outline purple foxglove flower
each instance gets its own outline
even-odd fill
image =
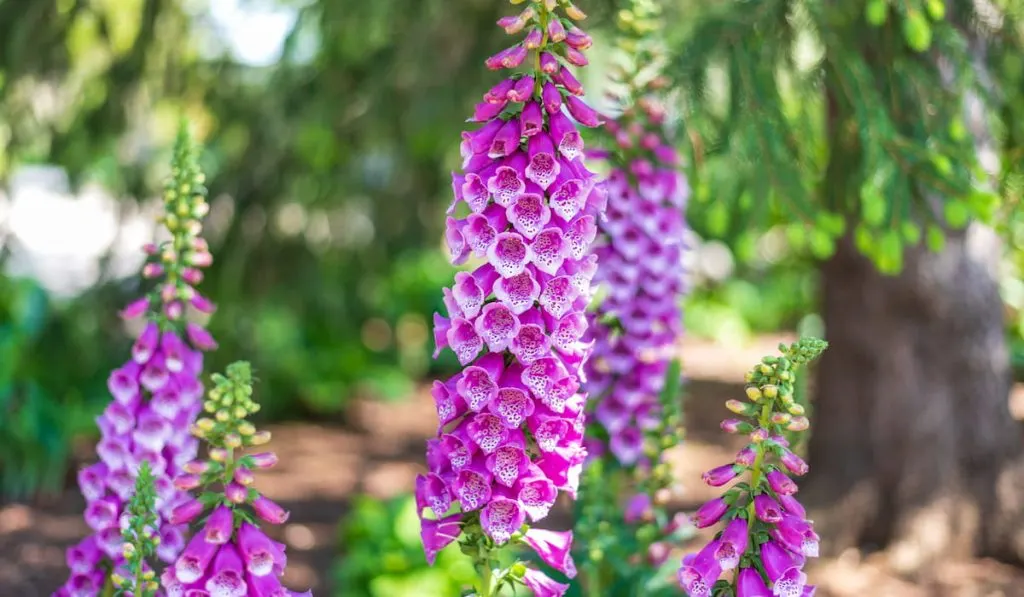
[[[570,94],[577,96],[583,95],[584,90],[582,85],[568,69],[562,69],[552,75],[552,79],[567,90]]]
[[[565,57],[566,61],[575,66],[580,67],[588,66],[589,62],[585,55],[569,45],[565,49]]]
[[[261,495],[252,502],[253,509],[259,518],[271,524],[282,524],[288,520],[289,513],[276,503]]]
[[[152,357],[157,349],[160,336],[158,327],[156,323],[151,322],[147,324],[142,333],[134,343],[132,349],[132,356],[134,361],[141,365],[147,363]]]
[[[196,582],[206,575],[207,570],[221,546],[206,541],[202,534],[197,534],[190,541],[175,564],[175,576],[180,583],[190,584]]]
[[[758,519],[764,522],[772,524],[781,522],[783,516],[781,506],[776,501],[766,494],[759,494],[754,499],[754,503],[756,515]]]
[[[495,497],[482,509],[480,516],[481,525],[485,533],[493,539],[496,544],[501,545],[509,541],[512,534],[516,532],[525,520],[525,513],[517,501],[505,498]]]
[[[719,487],[726,484],[736,477],[740,471],[736,465],[732,464],[728,464],[717,467],[706,472],[702,476],[702,480],[708,485],[714,487]]]
[[[806,511],[802,505],[791,495],[779,495],[779,502],[781,505],[788,513],[800,518],[806,518]]]
[[[120,316],[125,319],[135,319],[143,315],[149,310],[150,302],[148,298],[141,298],[128,304],[121,312]]]
[[[754,568],[744,568],[739,571],[736,580],[736,597],[774,597],[771,591],[765,584],[760,574]]]
[[[174,508],[169,518],[170,524],[186,524],[196,519],[203,512],[203,504],[197,500],[191,498],[190,499]]]
[[[228,483],[224,490],[224,494],[228,501],[234,504],[240,504],[245,503],[248,499],[248,492],[245,486],[233,481]]]
[[[572,531],[559,532],[539,529],[530,529],[523,535],[523,541],[535,551],[545,563],[572,579],[576,577],[576,568],[571,553],[573,538]]]
[[[557,495],[557,489],[553,483],[539,472],[532,477],[520,479],[517,500],[531,520],[536,521],[546,517],[555,502]]]
[[[461,532],[461,513],[457,513],[437,520],[421,519],[421,537],[427,562],[432,566],[439,552],[457,539]]]
[[[508,94],[516,83],[516,80],[512,78],[506,78],[491,88],[483,97],[484,101],[489,103],[500,104],[505,102],[509,99]],[[502,124],[501,120],[496,120],[488,123],[484,128],[491,127],[491,137]],[[474,147],[473,153],[481,153],[490,144],[488,140],[483,147],[479,148]],[[462,135],[466,137],[467,133]]]
[[[721,498],[714,498],[701,506],[693,516],[694,525],[698,528],[706,528],[715,524],[725,515],[729,508],[728,504]]]
[[[508,92],[508,99],[515,102],[524,102],[528,100],[533,96],[534,88],[534,78],[528,75],[519,79],[513,88]]]
[[[794,453],[784,447],[782,450],[781,462],[791,474],[802,476],[808,472],[808,466],[806,462]]]
[[[568,31],[566,35],[566,43],[577,50],[585,50],[591,47],[593,41],[590,35],[587,34],[577,27],[573,26]]]
[[[507,101],[496,103],[486,101],[476,104],[473,116],[467,121],[472,122],[487,122],[497,117],[505,108]]]
[[[532,137],[542,132],[543,128],[544,120],[540,105],[530,100],[524,107],[520,115],[520,126],[522,134],[527,137]]]
[[[713,541],[695,555],[684,558],[683,564],[678,573],[679,584],[687,591],[689,597],[711,597],[711,589],[722,573],[721,567],[714,554],[718,547],[718,541]]]
[[[547,52],[543,52],[541,55],[540,62],[542,72],[549,75],[558,71],[560,67],[558,60],[551,54]]]
[[[624,513],[624,520],[631,525],[647,518],[653,513],[651,509],[651,498],[645,493],[635,494],[629,501],[627,501]]]
[[[746,550],[749,543],[748,527],[747,520],[740,518],[734,518],[724,529],[718,541],[718,546],[714,553],[716,559],[723,570],[730,570],[739,566],[740,558]]]
[[[509,205],[506,210],[507,218],[517,232],[527,239],[534,239],[536,236],[551,219],[551,210],[545,203],[542,196],[534,193],[523,193]],[[545,167],[553,167],[549,164],[545,166],[543,154],[538,154],[536,161],[531,159],[531,164],[527,169],[527,176],[531,177],[531,170],[537,163],[537,168],[533,170],[531,180],[538,178],[542,180],[551,173],[544,170]],[[547,138],[543,135],[531,138],[531,148],[535,140]]]
[[[746,467],[752,467],[756,458],[756,452],[749,446],[739,451],[734,460],[735,463]]]
[[[535,597],[563,597],[571,585],[559,583],[555,581],[540,571],[528,567],[522,580],[526,587],[534,593]]]
[[[428,473],[418,477],[416,498],[423,524],[423,538],[428,559],[459,534],[462,516],[476,510],[486,533],[497,543],[506,543],[528,517],[534,521],[547,516],[561,489],[574,497],[586,453],[582,448],[584,416],[583,367],[590,350],[585,313],[598,263],[589,252],[605,202],[594,190],[594,175],[581,163],[582,142],[575,123],[560,111],[563,92],[549,76],[562,68],[558,57],[565,49],[546,46],[566,41],[569,35],[561,21],[538,28],[536,8],[531,6],[518,16],[500,20],[505,29],[526,31],[525,40],[487,59],[489,69],[516,67],[534,50],[539,67],[493,85],[471,120],[485,122],[478,130],[461,136],[462,169],[452,175],[453,197],[446,224],[446,240],[455,265],[473,256],[487,260],[472,273],[459,272],[452,286],[441,291],[447,315],[434,315],[435,358],[444,348],[452,348],[464,370],[447,380],[434,383],[431,390],[438,416],[438,436],[427,442]],[[436,545],[439,520],[453,507],[462,511],[450,520],[451,536]],[[454,218],[459,202],[467,203],[470,213],[463,219]],[[586,35],[576,29],[574,40]]]
[[[209,578],[203,585],[210,595],[221,595],[235,597],[244,597],[247,593],[247,586],[243,569],[243,560],[234,544],[228,543],[220,548],[211,568]]]
[[[201,351],[209,351],[217,348],[217,343],[208,331],[196,324],[189,322],[185,328],[187,336],[192,346]]]
[[[563,102],[561,93],[555,85],[551,82],[546,82],[542,88],[542,100],[544,107],[549,114],[555,114],[560,113]]]
[[[580,133],[568,118],[560,112],[549,116],[549,131],[561,154],[568,159],[576,159],[582,155],[584,146]]]
[[[778,535],[787,547],[794,546],[793,551],[805,557],[818,557],[819,551],[819,537],[814,531],[811,523],[799,517],[785,514],[776,528]]]
[[[526,48],[531,50],[539,48],[543,41],[543,32],[538,28],[532,28],[524,38],[523,44]]]
[[[761,545],[760,552],[762,561],[769,580],[772,585],[773,594],[777,597],[802,597],[807,578],[800,568],[799,564],[781,547],[771,540]]]
[[[601,125],[602,121],[595,110],[574,95],[570,95],[565,98],[566,105],[572,117],[584,126],[591,127],[596,127]]]
[[[784,474],[777,470],[773,470],[767,473],[766,478],[773,492],[781,496],[786,495],[791,495],[797,491],[797,487],[795,483]]]
[[[441,477],[435,474],[418,475],[416,479],[416,486],[415,495],[417,507],[420,512],[425,508],[430,508],[438,518],[443,517],[451,507],[452,499],[447,485]]]
[[[216,508],[208,518],[202,531],[202,535],[207,542],[217,544],[225,544],[230,540],[234,529],[233,526],[234,521],[231,509],[223,505]]]

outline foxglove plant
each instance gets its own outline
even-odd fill
[[[227,366],[226,375],[213,374],[213,385],[202,408],[213,416],[199,418],[192,427],[192,433],[209,444],[209,459],[189,461],[174,481],[174,487],[183,491],[199,489],[199,495],[178,505],[170,516],[174,524],[188,524],[205,517],[174,565],[164,570],[160,580],[168,597],[278,597],[311,596],[310,592],[296,593],[284,588],[280,581],[286,566],[285,545],[272,540],[260,529],[259,520],[272,524],[283,524],[289,515],[282,507],[259,493],[252,485],[255,479],[254,470],[271,468],[278,460],[273,452],[242,454],[238,450],[265,444],[271,439],[269,431],[259,431],[245,418],[260,409],[252,398],[252,377],[249,362],[237,362]]]
[[[493,551],[510,542],[524,542],[536,551],[541,559],[570,578],[576,573],[569,551],[573,534],[527,529],[526,520],[537,522],[548,514],[560,490],[575,497],[585,452],[582,444],[585,396],[581,390],[582,368],[590,349],[581,339],[588,325],[583,313],[591,297],[590,282],[596,270],[596,257],[590,254],[605,196],[582,161],[583,145],[576,123],[593,128],[601,123],[597,113],[580,98],[584,90],[569,68],[588,64],[582,51],[591,46],[591,38],[574,24],[586,16],[568,0],[532,0],[520,14],[503,18],[498,23],[509,35],[524,33],[524,38],[485,61],[490,70],[526,68],[510,74],[486,93],[470,121],[482,126],[462,135],[463,173],[453,175],[454,200],[448,211],[446,238],[453,264],[463,264],[472,256],[483,262],[472,271],[456,273],[453,287],[443,290],[448,317],[435,315],[436,356],[445,348],[452,349],[464,370],[432,388],[439,420],[438,435],[427,443],[428,474],[417,477],[416,498],[422,521],[422,538],[429,563],[441,548],[460,538],[463,552],[473,557],[482,577],[476,588],[477,597],[492,597],[505,584],[523,584],[542,597],[563,594],[567,586],[519,563],[503,569],[496,565]]]
[[[733,462],[714,468],[703,475],[704,482],[713,487],[721,487],[744,475],[749,476],[700,508],[694,516],[694,524],[702,529],[722,522],[723,527],[703,549],[685,557],[677,579],[690,597],[729,595],[737,597],[808,597],[816,592],[802,570],[807,557],[817,557],[819,538],[796,497],[797,485],[790,477],[804,475],[808,469],[807,464],[789,449],[784,433],[806,431],[809,424],[802,407],[793,398],[796,369],[818,357],[828,345],[823,340],[805,337],[790,346],[780,345],[781,356],[765,358],[746,374],[748,401],[728,400],[726,407],[741,417],[722,421],[723,430],[750,436],[751,443],[738,452]]]
[[[634,0],[619,13],[619,61],[614,65],[611,97],[621,108],[620,117],[605,124],[609,149],[590,153],[604,158],[610,167],[606,218],[600,222],[596,253],[601,265],[594,279],[605,289],[605,296],[592,315],[593,354],[587,365],[587,390],[594,399],[587,437],[590,456],[576,528],[588,549],[583,572],[585,588],[595,595],[648,583],[668,558],[670,545],[690,529],[681,515],[672,519],[665,507],[674,484],[669,467],[663,463],[663,453],[681,441],[680,367],[675,357],[682,330],[681,299],[684,291],[682,259],[685,203],[690,193],[675,150],[669,142],[662,94],[667,82],[661,74],[664,52],[660,34],[660,6],[652,0]],[[608,560],[632,559],[631,566],[620,570],[606,564]],[[603,522],[615,519],[614,534],[600,528]]]
[[[183,546],[183,527],[168,521],[169,513],[184,497],[172,486],[172,479],[197,453],[197,443],[186,431],[201,409],[203,352],[217,347],[215,341],[203,327],[186,319],[186,307],[211,314],[215,306],[194,288],[203,278],[202,269],[210,265],[213,259],[201,235],[201,218],[209,211],[203,175],[198,166],[196,149],[185,126],[178,133],[172,157],[172,174],[163,192],[165,210],[161,220],[171,240],[146,246],[147,261],[142,271],[143,278],[160,280],[148,295],[131,303],[121,312],[125,319],[145,318],[144,328],[133,344],[129,361],[111,373],[107,383],[113,399],[97,421],[102,436],[96,448],[100,461],[79,471],[78,484],[87,503],[84,518],[93,533],[67,551],[67,562],[72,575],[56,594],[60,597],[93,597],[103,590],[111,573],[124,563],[120,523],[142,462],[148,462],[154,475],[155,511],[160,515],[156,527],[160,541],[155,554],[164,562],[172,562]]]
[[[159,540],[156,534],[158,518],[155,508],[155,494],[154,479],[148,462],[143,461],[140,465],[135,485],[135,490],[126,507],[122,522],[123,551],[124,563],[112,576],[115,597],[154,597],[159,588],[154,571],[149,567],[148,559],[154,555]]]

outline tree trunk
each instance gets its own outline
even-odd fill
[[[852,546],[868,550],[888,548],[893,566],[910,573],[942,557],[979,555],[1024,562],[1024,446],[1021,425],[1011,418],[1007,401],[1011,380],[996,273],[1000,244],[992,231],[974,224],[965,232],[949,234],[946,250],[937,254],[910,248],[900,276],[883,276],[846,240],[822,267],[824,324],[830,346],[819,363],[812,434],[809,445],[811,472],[801,485],[827,549],[834,554]]]

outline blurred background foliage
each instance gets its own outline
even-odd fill
[[[11,497],[62,487],[73,438],[92,433],[92,420],[106,402],[105,374],[125,357],[130,341],[115,309],[140,291],[135,275],[117,268],[119,247],[113,243],[98,255],[95,279],[75,293],[55,293],[36,281],[36,271],[5,267],[27,248],[13,225],[14,177],[28,165],[57,165],[66,171],[72,194],[95,184],[116,201],[118,221],[144,216],[166,170],[166,156],[180,114],[191,119],[202,142],[213,206],[206,229],[216,260],[201,288],[220,305],[209,326],[223,348],[209,358],[212,370],[241,355],[252,361],[264,386],[264,417],[273,420],[314,417],[338,420],[354,396],[399,399],[429,375],[453,367],[450,355],[432,362],[431,312],[442,309],[440,288],[452,275],[440,245],[441,226],[450,191],[448,172],[458,166],[458,135],[473,104],[495,79],[480,62],[506,43],[493,24],[509,7],[495,0],[152,0],[2,0],[0,9],[0,266],[0,376],[1,490]],[[792,224],[795,215],[760,194],[784,192],[751,183],[752,170],[737,170],[736,158],[701,144],[717,124],[709,120],[688,124],[689,173],[694,186],[688,217],[694,232],[687,323],[690,334],[735,342],[752,334],[815,324],[816,258],[826,253],[836,223],[826,215],[811,228]],[[278,56],[249,60],[230,44],[231,33],[259,23],[234,20],[243,14],[281,14],[286,27]],[[820,160],[825,131],[812,128],[822,104],[796,83],[783,93],[786,117],[803,125],[806,160]],[[1016,148],[1003,160],[1002,191],[1020,201],[1024,105],[1018,102],[1004,114],[1003,146]],[[1018,254],[1005,265],[1005,295],[1018,362],[1024,367],[1024,262]],[[714,3],[673,0],[668,20],[672,45],[682,47],[714,29],[693,30],[696,14],[714,24]],[[614,0],[587,1],[589,28],[598,38],[585,85],[600,91],[605,74],[600,40],[610,37]],[[1010,51],[991,57],[1005,78],[1024,82],[1024,58]],[[1007,207],[1006,233],[1024,245],[1024,217]],[[795,177],[801,190],[815,188],[814,168],[806,168]],[[805,39],[804,70],[821,50]],[[764,204],[770,211],[733,209]],[[218,18],[217,5],[235,10]]]

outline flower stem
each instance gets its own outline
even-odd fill
[[[478,597],[492,597],[492,586],[493,582],[492,577],[493,571],[491,567],[491,563],[489,557],[485,557],[483,563],[483,569],[481,573],[480,585],[478,589]]]

